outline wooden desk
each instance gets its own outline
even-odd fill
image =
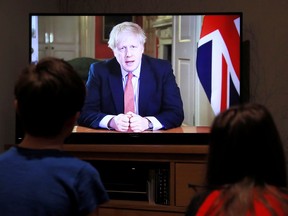
[[[100,216],[116,215],[135,216],[141,215],[158,216],[178,216],[183,215],[190,200],[195,191],[187,186],[190,183],[197,185],[203,185],[206,168],[206,158],[208,151],[208,143],[203,142],[197,143],[198,139],[191,139],[191,143],[182,144],[181,140],[177,140],[173,143],[165,144],[165,139],[161,144],[157,143],[149,142],[149,144],[141,143],[128,143],[101,143],[102,140],[97,139],[98,135],[108,133],[112,136],[116,134],[120,136],[124,133],[114,131],[99,129],[94,129],[78,126],[74,127],[73,134],[95,135],[95,143],[72,143],[63,145],[65,150],[78,157],[87,161],[105,163],[105,161],[111,163],[115,163],[115,170],[120,162],[135,164],[136,163],[147,164],[147,166],[157,166],[157,164],[163,164],[169,168],[169,204],[165,205],[152,203],[146,201],[124,200],[112,200],[107,204],[100,207],[99,212]],[[180,127],[169,130],[151,131],[146,131],[140,134],[152,134],[156,135],[160,133],[163,134],[178,135],[185,134],[190,136],[202,134],[209,135],[210,127]],[[114,172],[110,168],[107,172]]]
[[[174,128],[172,129],[165,130],[147,131],[142,132],[144,133],[209,133],[210,131],[210,127],[200,126],[202,127],[196,126],[183,126],[181,127]],[[73,130],[73,133],[126,133],[124,132],[119,132],[112,130],[100,129],[96,129],[80,126],[75,126]]]

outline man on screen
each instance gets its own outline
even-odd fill
[[[184,118],[183,104],[181,99],[180,90],[176,82],[171,65],[168,61],[160,59],[153,58],[143,54],[146,37],[144,32],[140,26],[131,22],[124,22],[114,26],[111,32],[108,45],[112,50],[115,57],[109,60],[92,64],[90,68],[88,80],[86,84],[87,90],[86,100],[78,122],[80,125],[93,128],[105,128],[123,132],[129,131],[134,132],[142,132],[146,130],[151,130],[168,129],[181,126]],[[130,105],[128,95],[132,95]]]

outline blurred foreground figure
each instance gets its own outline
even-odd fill
[[[207,190],[193,197],[187,210],[186,216],[190,216],[194,215],[201,216],[275,216],[288,216],[288,199],[285,162],[285,157],[283,147],[275,124],[270,113],[264,106],[257,104],[246,104],[231,108],[219,114],[215,119],[211,128],[211,140],[208,158],[208,163],[206,179],[207,186]]]
[[[23,141],[18,145],[9,149],[0,156],[0,216],[60,216],[97,215],[97,207],[108,200],[108,195],[101,181],[98,171],[88,163],[73,157],[62,151],[62,147],[65,139],[71,133],[83,104],[85,97],[85,87],[82,80],[69,64],[62,60],[54,58],[45,58],[35,65],[29,65],[20,75],[15,87],[15,106],[23,127],[25,134]]]

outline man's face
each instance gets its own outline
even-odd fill
[[[116,58],[122,69],[123,69],[128,72],[131,72],[135,70],[139,65],[141,61],[142,55],[144,51],[144,45],[140,44],[139,40],[135,34],[126,31],[121,33],[118,36],[118,42],[115,49],[113,51]]]

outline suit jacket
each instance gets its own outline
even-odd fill
[[[141,64],[139,90],[139,102],[138,106],[139,110],[139,114],[143,117],[148,116],[153,116],[157,118],[164,127],[164,129],[167,129],[180,126],[182,124],[184,117],[183,105],[180,93],[180,90],[176,82],[171,65],[168,61],[158,59],[143,55]],[[124,93],[123,89],[121,69],[119,64],[115,58],[112,59],[95,63],[90,66],[89,75],[86,85],[87,89],[87,93],[85,103],[81,112],[80,118],[78,120],[78,124],[84,126],[94,128],[99,128],[99,123],[104,116],[108,114],[117,115],[124,112]]]

